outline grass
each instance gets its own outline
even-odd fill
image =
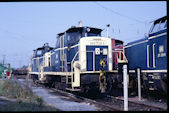
[[[22,99],[34,99],[34,97],[36,97],[33,93],[29,87],[26,87],[25,89],[19,84],[15,81],[9,80],[0,80],[0,95],[3,96],[11,98]]]
[[[11,80],[0,80],[0,96],[3,96],[8,98],[7,100],[3,99],[0,99],[0,111],[59,111],[59,110],[53,107],[46,105],[46,104],[41,97],[34,95],[34,94],[30,88],[25,86],[24,88],[19,84],[15,81]],[[12,99],[16,100],[17,101],[12,101]]]
[[[4,101],[6,103],[3,105],[0,104],[0,111],[58,111],[56,108],[49,106],[42,104],[44,105],[39,106],[38,104],[31,102],[16,101],[12,101],[0,99],[0,101]]]

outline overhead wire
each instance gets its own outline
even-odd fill
[[[135,22],[140,23],[144,25],[145,27],[145,29],[147,29],[147,24],[148,24],[145,20],[145,22],[134,18],[120,13],[111,9],[104,6],[97,2],[94,2],[95,4],[104,9],[110,12],[115,14],[129,19],[132,20],[137,21]],[[119,30],[119,35],[120,33],[120,28]],[[146,34],[146,30],[145,32],[144,34]],[[137,32],[138,34],[138,31]]]
[[[93,2],[96,4],[106,10],[118,15],[126,18],[131,19],[140,23],[145,24],[145,22],[139,20],[128,16],[120,13],[111,9],[104,6],[97,2]]]

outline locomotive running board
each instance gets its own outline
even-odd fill
[[[166,73],[167,73],[167,70],[141,70],[142,73],[148,73],[159,72],[163,73],[161,72]],[[129,70],[130,73],[135,73],[135,70]]]
[[[71,88],[66,88],[66,90],[73,91],[81,91],[81,89],[77,89]]]
[[[73,75],[73,72],[42,72],[44,73],[43,74],[48,75],[56,75],[65,76],[69,76]],[[98,73],[99,75],[100,71],[86,71],[84,72],[80,72],[80,74],[91,74]],[[106,71],[106,73],[116,73],[119,71],[117,70],[114,70],[110,71]],[[35,74],[38,75],[43,73],[36,72],[29,72],[29,74]]]
[[[36,74],[37,75],[41,73],[37,72],[29,72],[29,74]]]
[[[36,72],[29,72],[29,74],[34,74],[38,75],[39,74],[50,75],[54,75],[67,76],[73,75],[73,72],[42,72],[44,73]]]
[[[99,71],[86,71],[84,72],[80,72],[80,74],[91,74],[94,73],[92,74],[99,73],[101,72]],[[106,73],[117,73],[119,71],[117,70],[114,70],[110,71],[106,71]]]

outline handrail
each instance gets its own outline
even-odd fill
[[[115,51],[113,52],[118,52],[120,55],[122,52],[123,59],[125,62],[129,62],[128,61],[126,57],[123,52],[124,51]],[[119,60],[118,54],[116,57],[117,57],[117,60]],[[121,60],[121,59],[120,58],[120,60]]]
[[[126,57],[122,51],[123,57],[124,59],[125,57],[125,61],[128,62],[127,58]]]
[[[73,63],[75,59],[79,52],[77,51],[74,57],[71,62],[71,72],[73,72]]]
[[[38,67],[39,67],[38,71],[39,69],[39,73],[41,73],[41,70],[43,69],[40,69],[44,67],[44,58],[42,56],[42,61]]]

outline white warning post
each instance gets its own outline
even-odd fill
[[[127,70],[127,65],[123,65],[123,89],[124,93],[123,91],[124,95],[124,111],[128,111],[128,83]]]

